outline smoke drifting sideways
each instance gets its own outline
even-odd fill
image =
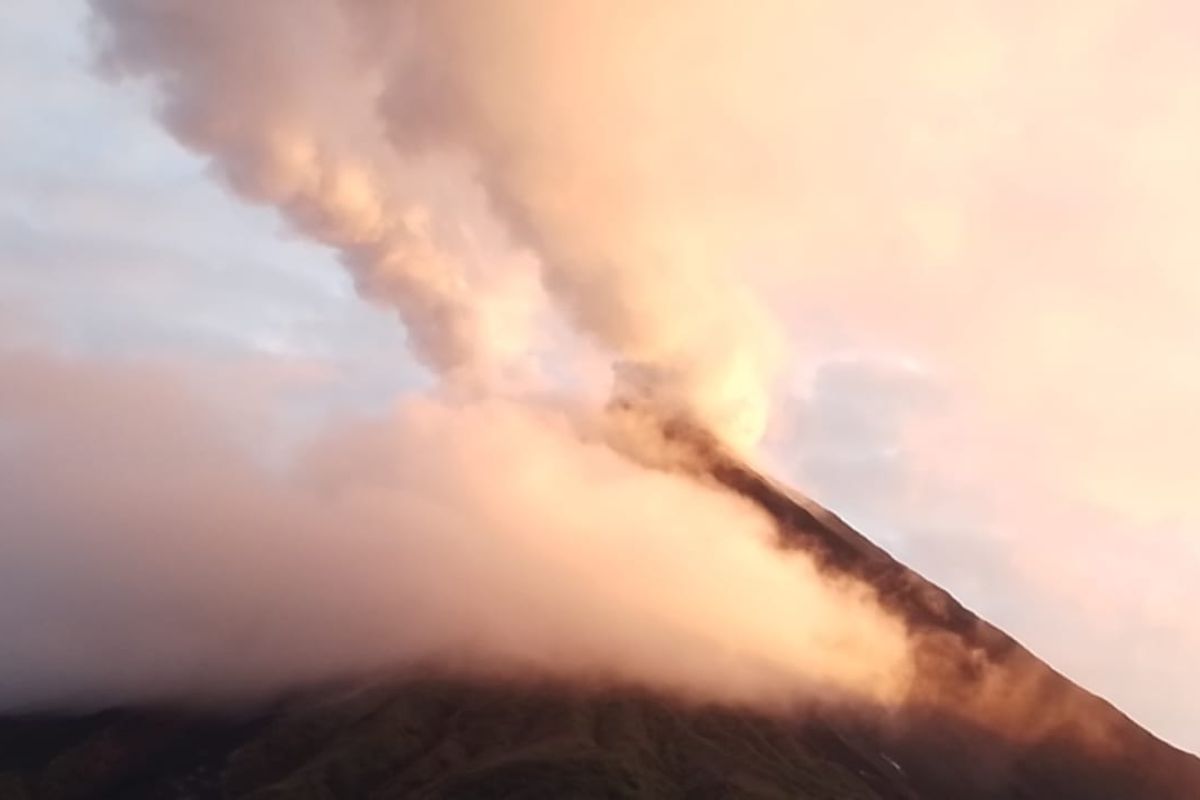
[[[487,679],[512,677],[637,684],[692,700],[795,707],[819,697],[852,697],[887,704],[904,696],[911,670],[907,633],[862,587],[821,576],[803,554],[775,550],[770,522],[738,498],[676,475],[639,467],[606,445],[599,422],[557,404],[488,399],[462,403],[420,394],[401,400],[387,418],[340,422],[283,466],[262,463],[263,442],[243,435],[262,409],[208,408],[171,368],[0,350],[0,530],[4,531],[0,564],[0,708],[94,707],[123,702],[236,702],[322,681],[419,666]]]

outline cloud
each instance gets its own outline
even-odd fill
[[[482,675],[548,675],[578,680],[634,682],[691,698],[767,704],[802,702],[831,690],[881,701],[899,699],[908,676],[907,634],[861,587],[824,580],[804,556],[775,551],[769,522],[741,500],[678,476],[639,468],[609,448],[596,425],[558,406],[495,400],[462,405],[419,395],[400,401],[391,415],[333,427],[285,466],[262,457],[268,434],[246,440],[234,423],[244,408],[209,409],[164,369],[9,351],[0,357],[0,526],[5,532],[0,572],[0,638],[6,654],[0,676],[0,704],[12,707],[259,696],[309,682],[422,664]]]
[[[753,444],[767,422],[779,345],[772,321],[705,238],[695,199],[707,176],[693,176],[695,151],[676,152],[719,111],[691,92],[670,110],[647,103],[640,90],[654,83],[623,81],[611,66],[673,80],[664,92],[679,87],[655,43],[634,35],[643,24],[671,24],[628,4],[613,15],[582,3],[548,12],[541,4],[515,4],[502,14],[464,4],[258,3],[161,4],[127,0],[93,2],[105,33],[104,62],[113,73],[148,76],[160,92],[162,120],[182,143],[211,158],[220,175],[245,198],[277,206],[300,231],[337,249],[365,295],[387,302],[402,315],[417,354],[436,371],[474,377],[505,358],[491,348],[521,322],[491,312],[495,302],[458,238],[463,222],[535,254],[546,293],[577,333],[616,359],[655,369],[660,402],[697,416],[732,442]],[[667,58],[690,59],[703,54],[695,37],[725,16],[705,13],[701,28],[670,39]],[[557,60],[571,51],[575,68],[559,76]],[[526,336],[546,335],[528,322]],[[518,52],[503,42],[531,43]]]

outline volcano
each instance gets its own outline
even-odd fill
[[[1157,739],[1105,701],[1070,682],[1008,636],[877,547],[830,512],[772,481],[692,428],[666,429],[694,478],[743,495],[774,519],[779,547],[804,549],[828,573],[866,582],[910,628],[916,648],[917,677],[910,699],[898,709],[817,707],[792,716],[772,716],[738,707],[689,705],[640,690],[543,682],[479,682],[415,673],[308,690],[239,716],[167,709],[115,709],[79,717],[28,716],[0,721],[0,800],[235,798],[546,798],[813,798],[851,800],[1197,800],[1200,796],[1200,760]]]

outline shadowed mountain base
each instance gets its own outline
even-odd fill
[[[109,713],[78,720],[12,720],[0,727],[0,799],[47,799],[306,798],[498,798],[541,800],[561,798],[806,798],[829,800],[1016,800],[1023,797],[1062,800],[1197,798],[1183,785],[1171,795],[1119,764],[1090,761],[1066,744],[1049,740],[1029,749],[947,717],[913,715],[899,723],[821,711],[790,720],[725,708],[685,707],[635,691],[585,691],[552,685],[474,685],[446,681],[412,680],[308,697],[248,721],[189,720],[178,715]]]

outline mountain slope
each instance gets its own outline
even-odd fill
[[[794,718],[775,718],[742,709],[690,706],[635,690],[542,683],[480,685],[411,675],[364,686],[313,691],[240,719],[219,719],[168,711],[114,711],[77,719],[29,718],[0,721],[0,800],[68,800],[72,798],[517,798],[839,798],[846,800],[1190,800],[1200,799],[1200,761],[1157,740],[1107,703],[1076,686],[827,512],[787,492],[693,432],[676,433],[691,452],[690,467],[699,480],[714,481],[756,502],[776,520],[781,546],[806,549],[831,573],[854,576],[871,584],[913,632],[920,674],[910,703],[895,712],[841,707],[814,709]]]

